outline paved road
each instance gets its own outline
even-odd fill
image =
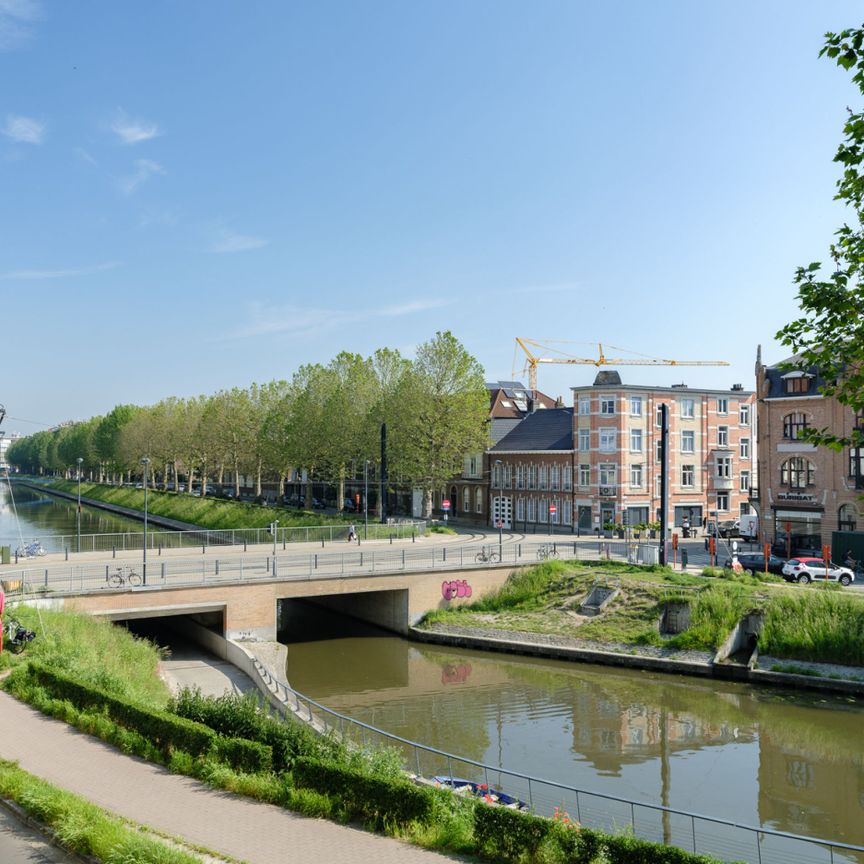
[[[80,864],[81,859],[71,857],[58,848],[50,844],[43,835],[26,826],[4,808],[0,807],[0,863],[5,864]]]

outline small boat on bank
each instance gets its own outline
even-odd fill
[[[528,812],[530,808],[526,803],[502,791],[493,789],[486,784],[481,784],[462,778],[441,775],[431,778],[437,786],[451,789],[455,794],[470,795],[481,798],[488,803]]]

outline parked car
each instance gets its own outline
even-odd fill
[[[746,574],[751,575],[756,572],[765,572],[765,559],[763,553],[739,553],[737,559]],[[768,572],[778,575],[783,575],[783,567],[786,563],[786,559],[771,554],[768,560]],[[726,559],[723,566],[727,569],[731,569],[733,564],[732,557]]]
[[[823,559],[815,557],[799,557],[788,560],[782,569],[782,574],[787,581],[807,584],[815,580],[825,580],[827,571],[828,580],[838,581],[842,586],[849,586],[855,579],[854,573],[850,568],[838,565],[829,561],[827,565]]]
[[[725,538],[740,537],[740,520],[736,519],[737,520],[730,520],[720,521],[717,527],[717,531],[720,537]]]

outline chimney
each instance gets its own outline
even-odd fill
[[[737,383],[732,385],[732,391],[736,392],[740,391],[743,391],[743,384],[739,383]]]

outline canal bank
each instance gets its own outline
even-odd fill
[[[112,513],[127,518],[142,522],[145,514],[141,511],[82,496],[80,500],[82,505]],[[79,496],[55,489],[45,485],[37,484],[22,480],[13,480],[13,485],[22,486],[33,491],[77,504]],[[184,531],[192,530],[194,531],[205,530],[200,526],[152,514],[148,512],[147,517],[148,524],[173,530]]]
[[[745,681],[749,684],[837,693],[864,697],[864,668],[756,656],[754,666],[724,663],[710,652],[688,651],[622,644],[616,646],[600,643],[586,643],[557,636],[523,632],[483,630],[436,623],[431,629],[412,627],[409,633],[410,638],[423,643],[467,649],[592,664],[724,680]],[[778,666],[802,671],[779,671]]]

